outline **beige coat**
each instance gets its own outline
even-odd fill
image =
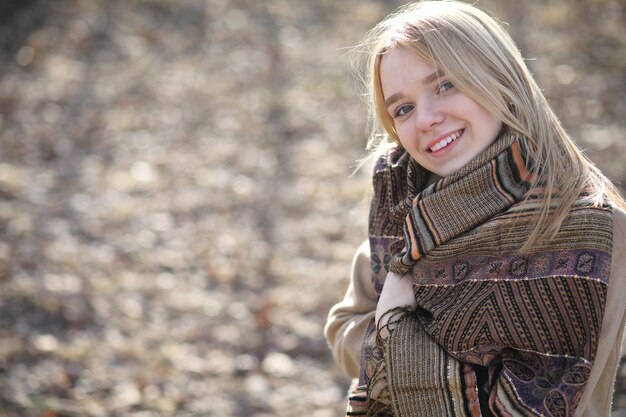
[[[610,415],[612,398],[626,320],[626,212],[616,208],[613,227],[613,248],[611,270],[608,286],[607,302],[602,325],[597,353],[587,387],[576,411],[576,417],[601,417]],[[343,299],[330,310],[324,332],[336,360],[348,375],[357,378],[359,370],[361,340],[370,320],[374,317],[378,298],[371,281],[371,274],[369,246],[366,240],[358,249],[353,260],[349,287]]]

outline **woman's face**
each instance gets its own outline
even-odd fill
[[[394,122],[397,133],[401,143],[417,163],[438,176],[445,177],[457,171],[493,143],[502,127],[502,122],[471,98],[460,91],[446,78],[446,74],[437,73],[434,67],[406,48],[396,47],[383,57],[380,66],[380,73],[383,95],[388,112]]]

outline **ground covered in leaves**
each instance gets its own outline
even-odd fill
[[[170,0],[31,0],[3,2],[0,8],[0,415],[8,417],[53,416],[300,416],[329,417],[341,415],[348,380],[334,364],[322,335],[325,314],[344,292],[352,253],[366,234],[368,175],[364,169],[351,176],[366,142],[364,110],[348,67],[345,48],[358,42],[365,31],[398,5],[400,1]],[[510,5],[495,0],[484,3],[505,19],[530,65],[564,123],[605,173],[618,182],[626,179],[624,130],[625,12],[620,1],[520,1]],[[621,374],[614,416],[626,415],[626,375]]]

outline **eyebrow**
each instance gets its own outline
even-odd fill
[[[435,71],[429,75],[422,80],[422,84],[427,85],[438,79],[442,77],[443,75],[442,73],[438,71]]]
[[[423,85],[427,85],[431,83],[441,77],[442,77],[442,73],[438,71],[434,71],[434,72],[425,77],[421,82]],[[386,108],[390,107],[394,103],[400,99],[405,96],[401,92],[390,95],[385,101]]]

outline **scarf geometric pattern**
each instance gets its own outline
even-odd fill
[[[503,133],[494,144],[456,173],[424,188],[426,173],[400,148],[378,161],[374,173],[374,193],[370,215],[370,242],[373,284],[379,294],[388,271],[411,274],[418,308],[414,310],[398,309],[389,313],[389,335],[383,339],[372,321],[363,341],[359,383],[349,400],[348,415],[417,416],[481,416],[478,389],[488,391],[489,413],[498,416],[572,416],[582,394],[594,360],[605,303],[612,248],[612,214],[610,206],[594,207],[581,195],[553,240],[538,243],[528,252],[520,251],[538,214],[543,188],[528,189],[533,173],[529,171],[520,142],[512,134]],[[472,365],[486,367],[489,379],[480,388]]]

